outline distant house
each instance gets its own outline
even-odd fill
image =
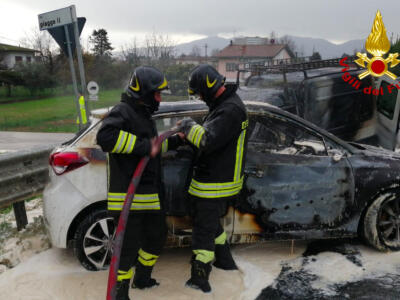
[[[35,59],[35,54],[37,51],[32,49],[16,46],[11,45],[3,44],[0,43],[0,65],[7,68],[7,69],[11,69],[16,65],[14,64],[23,63],[29,63],[34,61]]]
[[[181,65],[193,65],[206,64],[204,63],[210,64],[216,66],[216,58],[214,57],[194,56],[187,55],[183,55],[178,57],[175,59],[176,64]]]
[[[231,42],[231,44],[224,48],[216,55],[217,61],[217,70],[226,77],[227,81],[235,81],[237,76],[237,70],[244,68],[246,64],[253,63],[271,64],[284,63],[295,57],[291,50],[286,46],[288,45],[271,43],[269,44],[251,44],[246,40],[247,44],[239,44]]]

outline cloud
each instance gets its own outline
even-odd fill
[[[268,36],[272,30],[281,36],[286,34],[303,36],[318,37],[334,40],[344,40],[365,38],[369,33],[376,10],[381,9],[388,33],[395,32],[400,28],[400,21],[394,8],[398,6],[397,0],[390,0],[379,2],[368,0],[339,0],[331,1],[309,0],[300,1],[286,0],[216,0],[191,1],[185,0],[152,0],[140,1],[118,0],[109,1],[75,0],[78,16],[83,16],[87,18],[86,28],[84,34],[89,34],[88,29],[103,28],[107,29],[111,39],[114,32],[119,37],[122,32],[126,32],[128,37],[154,31],[177,36],[246,34]],[[6,30],[10,36],[23,31],[23,27],[32,26],[37,26],[37,14],[71,5],[71,1],[57,0],[38,0],[34,1],[26,0],[2,0],[0,6],[4,16],[14,20],[13,26],[4,26],[4,20],[0,22],[2,36]],[[23,14],[14,9],[17,5],[22,8]]]

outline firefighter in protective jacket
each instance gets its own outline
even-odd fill
[[[132,203],[122,246],[117,285],[117,300],[128,300],[129,283],[134,274],[132,287],[143,289],[158,285],[157,281],[151,278],[152,269],[155,264],[165,242],[167,230],[162,200],[161,171],[160,157],[158,148],[155,143],[157,132],[155,124],[151,116],[158,108],[161,98],[161,91],[168,88],[167,80],[161,72],[152,67],[138,67],[134,71],[127,89],[121,96],[121,102],[114,107],[105,119],[97,135],[97,142],[108,155],[108,211],[117,221],[122,208],[129,184],[136,167],[143,156],[151,157],[144,171]],[[171,147],[180,142],[179,136],[173,136],[161,146],[163,150],[167,150],[167,144]],[[133,267],[136,262],[136,269],[133,273]]]
[[[200,65],[191,71],[189,79],[189,93],[199,95],[209,108],[209,112],[206,116],[202,125],[198,124],[189,118],[182,120],[180,124],[181,130],[185,135],[188,142],[198,151],[194,169],[194,174],[189,189],[194,208],[193,223],[192,245],[193,253],[191,277],[186,284],[191,287],[207,292],[211,290],[208,280],[211,269],[211,262],[215,259],[214,266],[227,270],[235,270],[237,267],[232,257],[226,238],[226,234],[220,223],[220,217],[226,213],[229,201],[238,196],[242,188],[247,139],[246,131],[248,126],[247,112],[243,103],[236,93],[237,86],[233,84],[225,84],[225,78],[209,65]]]

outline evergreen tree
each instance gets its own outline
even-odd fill
[[[309,58],[313,61],[318,60],[321,60],[321,56],[319,52],[313,52],[312,56]]]
[[[108,34],[106,30],[104,29],[97,29],[99,30],[94,30],[92,34],[89,38],[89,42],[92,44],[93,48],[91,49],[93,52],[95,56],[111,56],[111,50],[113,50],[114,49],[108,39]]]

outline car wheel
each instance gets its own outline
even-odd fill
[[[106,209],[97,209],[85,217],[78,226],[74,236],[74,253],[80,262],[87,270],[94,271],[107,269],[110,263],[112,251],[112,241],[114,237],[116,229],[116,226],[113,218],[109,217]]]
[[[393,250],[400,250],[400,191],[393,191],[381,195],[369,206],[365,215],[363,225],[363,229],[364,237],[368,243],[377,249],[382,251]]]

